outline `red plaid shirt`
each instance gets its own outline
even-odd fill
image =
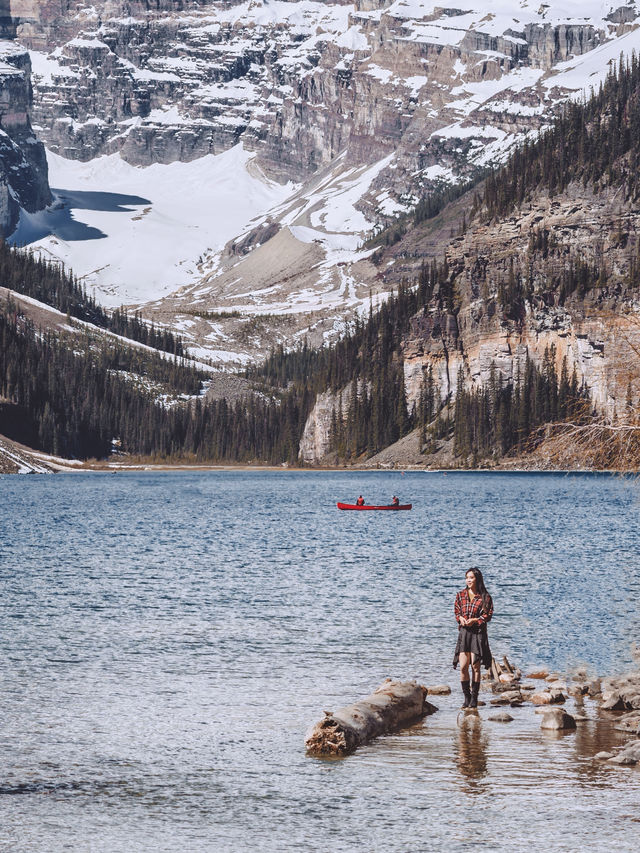
[[[455,598],[454,611],[456,620],[460,625],[460,618],[471,619],[478,619],[480,626],[484,625],[491,620],[493,613],[493,603],[490,595],[486,594],[485,598],[487,606],[483,607],[482,596],[476,595],[472,602],[469,597],[468,590],[465,588],[457,593]]]

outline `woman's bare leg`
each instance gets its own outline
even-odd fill
[[[475,654],[471,654],[471,658],[472,682],[479,682],[481,678],[481,662],[479,656]]]
[[[469,667],[471,660],[471,654],[469,653],[462,652],[459,654],[460,674],[460,681],[469,681]]]

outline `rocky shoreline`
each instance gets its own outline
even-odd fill
[[[566,677],[539,667],[525,675],[504,657],[502,665],[493,659],[490,671],[482,676],[482,692],[477,706],[488,710],[487,723],[513,723],[518,709],[527,707],[541,717],[539,729],[548,735],[557,737],[570,736],[589,723],[629,735],[629,739],[606,750],[596,751],[598,740],[590,742],[591,748],[583,758],[625,767],[640,766],[640,667],[617,676],[591,677],[585,669],[578,669]],[[454,702],[459,698],[448,684],[426,686],[417,680],[403,681],[387,678],[372,694],[336,711],[325,711],[323,719],[313,725],[304,736],[307,755],[318,757],[344,757],[375,738],[413,726],[439,710],[428,699],[450,696]],[[461,728],[478,724],[485,716],[476,708],[460,708],[456,724]],[[564,705],[571,698],[575,707],[570,713]],[[640,660],[640,651],[634,648],[634,657]]]
[[[585,712],[585,700],[596,703],[599,715],[609,721],[615,730],[630,734],[630,739],[613,751],[601,751],[591,757],[596,760],[626,767],[640,766],[640,667],[622,674],[603,677],[590,677],[585,669],[576,670],[572,675],[563,677],[558,673],[550,673],[546,668],[538,668],[523,676],[519,669],[511,667],[505,657],[505,665],[501,666],[494,661],[491,672],[483,676],[483,692],[490,690],[493,696],[479,701],[479,706],[488,706],[496,711],[488,716],[488,721],[507,723],[515,719],[506,708],[516,709],[528,704],[537,706],[535,713],[541,716],[540,729],[569,734],[590,719]],[[446,685],[427,689],[429,694],[436,695],[450,690]],[[575,713],[569,713],[563,706],[570,697],[575,703]],[[476,714],[475,709],[467,709],[464,714]],[[638,660],[639,650],[634,647],[634,657]]]
[[[431,466],[425,459],[419,463],[412,459],[400,459],[380,458],[382,453],[373,459],[351,465],[321,464],[294,466],[287,463],[272,465],[257,463],[201,463],[189,460],[162,460],[143,458],[131,458],[121,454],[109,460],[76,460],[53,456],[33,449],[0,435],[0,474],[50,473],[76,471],[88,472],[93,471],[107,472],[151,470],[156,471],[206,471],[210,470],[269,471],[288,471],[324,472],[335,471],[356,473],[360,471],[421,471],[433,473],[480,472],[545,473],[589,473],[636,474],[638,470],[629,468],[611,469],[594,468],[587,465],[555,465],[545,461],[539,456],[523,455],[473,467],[454,463],[450,460],[438,459]]]

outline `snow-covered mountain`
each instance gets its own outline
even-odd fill
[[[411,205],[431,187],[472,174],[475,168],[503,158],[514,144],[545,126],[565,99],[589,93],[621,55],[640,49],[640,3],[594,0],[494,0],[490,5],[472,0],[455,9],[424,0],[359,0],[355,4],[253,0],[244,3],[177,0],[42,3],[10,0],[18,40],[30,48],[33,69],[33,125],[48,149],[55,208],[23,218],[14,240],[33,243],[73,267],[107,304],[136,303],[157,320],[178,327],[200,353],[221,361],[256,358],[278,340],[290,343],[304,333],[317,342],[340,331],[347,317],[388,286],[385,271],[377,269],[358,248],[364,234]]]

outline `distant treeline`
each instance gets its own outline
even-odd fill
[[[89,337],[69,336],[69,340],[39,330],[12,305],[0,305],[0,396],[13,405],[0,406],[0,433],[47,452],[68,457],[84,458],[109,456],[115,439],[122,451],[136,455],[161,458],[191,458],[204,461],[264,461],[276,463],[296,460],[301,432],[313,402],[313,395],[294,389],[281,400],[276,394],[267,399],[253,397],[231,406],[224,400],[203,404],[199,397],[189,405],[164,405],[157,401],[159,382],[170,395],[199,393],[205,375],[177,358],[169,359],[138,349]]]
[[[540,368],[527,356],[523,373],[518,375],[513,383],[502,381],[497,371],[492,367],[487,385],[477,388],[464,390],[464,373],[459,371],[453,423],[454,453],[458,456],[479,459],[491,456],[503,456],[513,449],[524,450],[533,434],[543,424],[560,420],[581,421],[589,418],[591,414],[589,395],[585,386],[579,384],[575,370],[569,378],[566,357],[563,361],[559,378],[555,367],[556,355],[555,346],[545,349],[542,364]],[[437,426],[436,431],[443,433]]]
[[[186,354],[182,339],[169,331],[156,328],[152,322],[149,326],[140,319],[139,315],[129,316],[122,307],[110,313],[97,304],[94,298],[88,295],[85,288],[79,284],[76,278],[67,273],[61,265],[35,257],[33,253],[16,249],[8,245],[0,238],[0,285],[18,293],[31,297],[73,317],[149,346],[182,357]]]
[[[344,338],[332,346],[314,350],[305,344],[290,353],[279,348],[259,367],[248,371],[249,376],[279,387],[293,386],[315,393],[328,389],[339,393],[332,417],[331,445],[339,460],[348,461],[373,455],[418,427],[427,452],[434,450],[438,439],[454,437],[453,453],[459,457],[502,455],[516,448],[521,449],[542,424],[562,419],[585,419],[591,412],[587,389],[578,383],[575,369],[569,377],[565,359],[559,378],[555,366],[555,349],[547,350],[540,368],[527,356],[524,372],[511,383],[500,379],[498,371],[493,368],[488,385],[470,389],[464,389],[464,375],[458,376],[459,388],[453,412],[434,381],[432,369],[426,372],[418,405],[407,412],[402,353],[402,344],[412,318],[425,309],[454,312],[452,276],[447,263],[424,264],[414,287],[403,283],[378,312],[371,311],[367,320],[357,319]],[[569,267],[570,287],[578,287],[594,273]]]
[[[585,103],[569,102],[553,127],[533,142],[526,142],[514,152],[504,167],[491,173],[485,183],[484,204],[490,215],[500,218],[523,203],[530,193],[540,188],[546,189],[551,195],[562,192],[571,182],[580,181],[585,186],[592,184],[597,190],[601,185],[620,186],[625,200],[637,202],[640,198],[640,64],[635,51],[629,61],[621,58],[617,68],[613,67],[600,90]]]

